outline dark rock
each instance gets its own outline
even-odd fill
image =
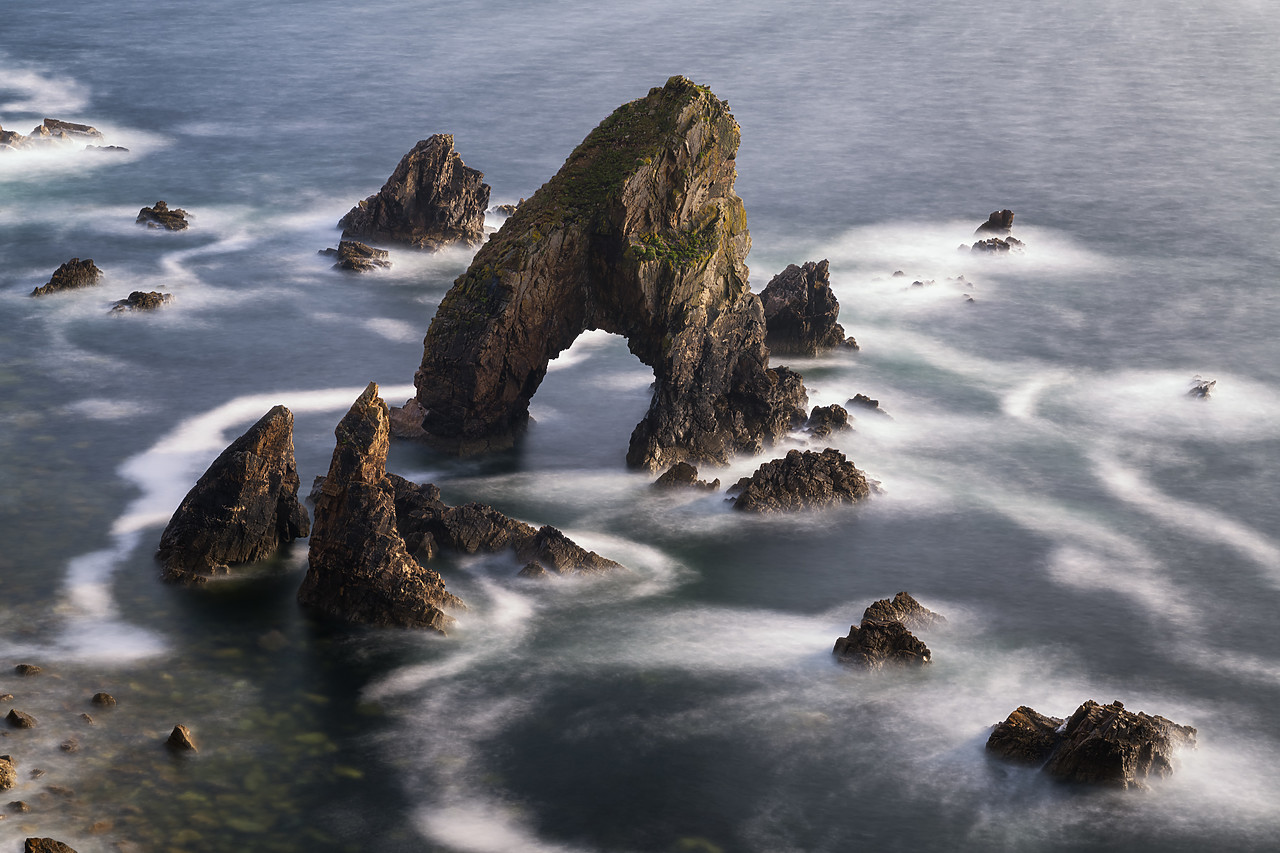
[[[631,352],[655,371],[654,396],[647,414],[632,434],[627,464],[657,471],[681,460],[725,463],[735,451],[755,452],[803,419],[806,399],[800,376],[783,368],[769,370],[762,305],[748,287],[745,259],[750,243],[742,201],[733,190],[739,129],[727,107],[708,90],[676,76],[644,98],[621,106],[576,148],[559,172],[518,208],[484,246],[441,303],[426,336],[422,365],[415,375],[416,397],[426,411],[423,427],[436,446],[465,454],[510,446],[528,423],[528,403],[545,375],[549,360],[570,346],[583,330],[600,329],[626,336]]]
[[[174,297],[170,294],[166,294],[155,291],[148,292],[134,291],[125,299],[114,302],[111,311],[118,312],[141,310],[153,310],[171,302]]]
[[[440,575],[420,565],[410,554],[397,526],[396,490],[385,469],[389,440],[389,418],[386,404],[378,395],[378,385],[370,383],[335,429],[336,443],[329,470],[316,501],[315,522],[310,541],[309,568],[297,596],[300,602],[316,612],[348,621],[379,625],[427,627],[443,633],[454,620],[443,608],[464,608],[463,602],[447,591]]]
[[[1187,395],[1199,399],[1209,399],[1216,385],[1216,380],[1207,380],[1197,376],[1192,379],[1192,386]]]
[[[792,450],[783,458],[764,463],[754,474],[739,481],[734,488],[738,493],[733,505],[735,509],[758,512],[791,511],[860,501],[870,495],[870,486],[864,474],[835,449],[828,448],[820,452]]]
[[[90,715],[86,713],[79,714],[81,720],[88,725],[94,725],[95,723],[94,718]]]
[[[1026,245],[1021,241],[1011,236],[1005,239],[997,238],[991,238],[973,243],[970,248],[971,252],[1000,254],[1015,251],[1021,251]]]
[[[930,663],[931,653],[927,646],[913,635],[904,624],[897,621],[864,621],[858,626],[851,626],[848,637],[837,638],[833,652],[841,662],[864,666],[870,669],[881,669],[885,664],[920,666]]]
[[[37,720],[29,714],[15,709],[11,709],[5,719],[12,728],[25,729],[29,729],[34,728],[37,724]]]
[[[38,675],[43,671],[42,668],[36,665],[28,664],[17,664],[14,670],[16,675],[23,676],[27,676]]]
[[[389,251],[373,248],[361,242],[350,240],[341,240],[337,249],[323,249],[320,254],[336,255],[337,259],[334,268],[357,272],[364,272],[379,268],[390,268]]]
[[[1154,775],[1163,777],[1172,774],[1174,753],[1182,746],[1194,747],[1197,733],[1194,728],[1176,724],[1163,717],[1128,711],[1119,700],[1105,706],[1090,700],[1082,704],[1066,722],[1040,715],[1029,708],[1020,707],[993,730],[986,747],[1000,756],[1029,763],[1043,762],[1042,771],[1068,781],[1122,787],[1145,787],[1147,779]]]
[[[45,117],[41,126],[54,135],[61,134],[71,139],[84,140],[105,141],[104,135],[95,128],[91,126],[63,121]]]
[[[48,837],[36,838],[29,837],[25,840],[24,853],[76,853],[76,851],[68,845],[60,841]]]
[[[544,579],[550,577],[550,574],[543,565],[535,561],[530,561],[519,571],[518,576],[533,579]]]
[[[653,487],[659,489],[670,489],[689,488],[713,491],[718,490],[720,486],[720,482],[718,478],[709,483],[698,478],[698,469],[690,463],[681,461],[674,464],[653,483]]]
[[[884,599],[872,603],[864,612],[862,621],[897,621],[902,623],[910,630],[921,630],[947,623],[945,617],[922,606],[907,592],[903,591],[896,594],[892,600]]]
[[[62,751],[70,753],[77,752],[79,749],[79,742],[77,738],[72,737],[63,741],[60,746]]]
[[[886,417],[890,417],[887,412],[880,408],[879,401],[862,394],[858,394],[846,401],[846,406],[853,408],[858,408],[872,411]]]
[[[125,147],[112,145],[105,146],[85,145],[85,151],[92,151],[110,153],[127,153],[131,150]]]
[[[221,453],[183,500],[162,535],[157,556],[165,565],[164,579],[198,584],[214,574],[228,572],[230,564],[258,561],[276,552],[282,544],[308,535],[310,525],[306,510],[297,500],[298,482],[292,439],[293,414],[285,407],[277,405]]]
[[[11,801],[8,805],[9,810],[15,813],[30,813],[30,807],[28,803],[24,801]]]
[[[483,173],[466,166],[454,149],[453,135],[437,134],[418,143],[400,162],[380,191],[357,205],[339,221],[343,239],[355,238],[404,244],[433,251],[455,243],[473,247],[484,240],[484,213],[488,204],[490,187],[482,182]]]
[[[825,438],[836,432],[847,431],[851,429],[849,414],[846,409],[838,405],[833,404],[825,407],[814,407],[804,428],[815,438]]]
[[[135,222],[139,224],[144,224],[149,228],[163,228],[170,231],[180,231],[188,228],[187,216],[189,216],[188,212],[180,208],[170,209],[165,201],[161,200],[156,202],[154,206],[141,208]]]
[[[117,700],[110,694],[103,692],[95,693],[91,700],[92,704],[99,707],[112,707],[117,704]]]
[[[621,565],[605,558],[576,544],[558,529],[548,525],[538,529],[533,537],[520,539],[512,543],[520,560],[535,561],[559,574],[597,574],[623,569]]]
[[[806,262],[802,267],[792,264],[773,278],[760,294],[767,327],[766,344],[771,354],[796,354],[808,356],[837,347],[858,348],[853,338],[846,338],[843,327],[837,322],[839,304],[830,286],[828,260]]]
[[[902,270],[897,270],[893,272],[891,277],[905,277],[906,273]]]
[[[34,297],[47,295],[58,292],[97,285],[100,281],[103,273],[94,263],[92,259],[82,261],[78,258],[72,258],[57,269],[47,284],[34,289],[30,295]]]
[[[184,725],[178,724],[175,727],[166,741],[165,746],[172,751],[177,752],[187,752],[194,753],[199,751],[194,741],[188,728]]]
[[[0,702],[11,702],[14,698],[13,694],[9,693],[0,694]]]
[[[17,784],[18,778],[16,766],[9,755],[0,755],[0,791],[11,789]]]
[[[1014,218],[1014,214],[1011,210],[1006,209],[990,213],[988,220],[979,226],[974,233],[978,235],[989,234],[1009,234]]]
[[[508,204],[496,205],[491,209],[494,213],[508,217],[514,214],[518,207],[518,203],[516,204]],[[522,204],[523,199],[519,200]]]
[[[409,398],[402,407],[390,407],[391,433],[392,437],[417,440],[427,440],[427,433],[423,430],[422,425],[426,412],[416,398]]]

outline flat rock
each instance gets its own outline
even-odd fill
[[[708,483],[698,478],[699,473],[697,468],[690,463],[681,461],[674,464],[652,484],[655,489],[692,489],[712,491],[719,490],[720,482],[718,478]]]
[[[767,327],[766,345],[771,354],[796,354],[810,356],[839,347],[858,348],[853,338],[846,337],[843,327],[837,322],[839,304],[830,286],[828,260],[806,262],[800,266],[792,264],[772,278],[760,295]]]
[[[861,621],[897,621],[903,623],[910,631],[921,630],[945,624],[945,617],[924,607],[907,592],[903,591],[896,594],[894,598],[878,600],[867,607]]]
[[[752,476],[741,479],[732,490],[737,492],[734,509],[757,512],[790,511],[856,502],[870,496],[870,485],[864,473],[859,470],[838,450],[828,448],[820,452],[792,450],[784,458],[763,463]]]
[[[153,310],[169,303],[173,300],[172,294],[161,293],[157,291],[144,292],[140,291],[134,291],[127,298],[114,302],[111,308],[112,312],[119,312],[149,310]]]
[[[337,249],[323,249],[320,254],[336,256],[335,269],[342,269],[355,272],[365,272],[381,268],[390,268],[389,251],[374,248],[356,240],[341,240]]]
[[[188,228],[188,212],[179,208],[170,209],[164,200],[156,201],[154,206],[141,208],[135,222],[139,224],[143,224],[150,228],[161,228],[171,231],[180,231]]]
[[[91,259],[72,258],[60,266],[45,285],[35,288],[30,295],[34,297],[48,295],[53,293],[98,285],[103,274]]]

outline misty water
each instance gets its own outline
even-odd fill
[[[1280,280],[1280,20],[1270,2],[828,3],[246,3],[67,3],[8,5],[0,25],[0,127],[25,133],[45,116],[94,125],[129,153],[0,152],[0,686],[41,725],[0,739],[19,764],[26,813],[0,811],[0,853],[33,835],[58,837],[78,850],[801,851],[882,850],[1266,850],[1280,845],[1280,468]],[[616,336],[588,332],[553,364],[530,409],[536,423],[514,451],[463,460],[397,442],[389,470],[538,525],[549,524],[632,571],[600,578],[526,582],[513,555],[444,559],[436,567],[469,608],[450,635],[316,624],[295,605],[307,544],[200,589],[164,587],[153,554],[166,520],[216,453],[276,403],[291,407],[303,487],[327,469],[336,421],[371,379],[393,405],[407,399],[432,313],[471,255],[393,250],[391,269],[357,277],[330,269],[340,215],[377,189],[416,141],[446,131],[502,204],[532,195],[600,119],[677,73],[711,87],[742,125],[737,189],[748,209],[753,290],[790,263],[828,258],[844,325],[862,350],[782,362],[804,374],[812,406],[869,394],[892,418],[856,411],[855,431],[818,444],[804,435],[705,475],[729,483],[791,447],[837,446],[884,489],[859,506],[779,517],[743,517],[717,493],[656,493],[624,460],[629,434],[647,408],[652,375]],[[1197,727],[1200,744],[1146,791],[1078,789],[987,757],[988,728],[1021,704],[1061,717],[1092,697]],[[868,603],[905,589],[950,620],[927,635],[932,666],[867,674],[838,666],[830,650]],[[994,258],[956,250],[998,208],[1012,208],[1025,252]],[[92,258],[106,273],[100,287],[33,300],[27,295],[69,257]],[[159,198],[194,215],[183,233],[147,231],[133,217]],[[135,290],[173,293],[158,312],[110,315],[109,304]],[[202,749],[194,760],[174,761],[161,745],[175,723],[189,725]],[[1217,380],[1211,400],[1187,397],[1194,376]],[[119,698],[111,711],[87,705],[99,689]],[[46,668],[36,679],[9,674],[24,661]]]

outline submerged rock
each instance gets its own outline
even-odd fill
[[[839,405],[833,404],[825,407],[814,407],[805,425],[805,429],[815,438],[825,438],[836,432],[848,431],[852,429],[848,411]]]
[[[16,766],[9,755],[0,755],[0,791],[11,789],[17,784],[18,778]]]
[[[29,676],[41,674],[43,670],[40,666],[36,665],[23,663],[15,666],[14,671],[16,675],[23,676]]]
[[[173,301],[173,295],[154,291],[148,292],[134,291],[125,299],[114,302],[112,308],[112,312],[119,312],[143,310],[153,310]]]
[[[1043,763],[1042,771],[1064,780],[1125,788],[1144,787],[1151,776],[1168,776],[1174,771],[1174,752],[1184,746],[1195,747],[1197,732],[1193,727],[1176,724],[1163,717],[1128,711],[1119,700],[1104,706],[1090,700],[1082,704],[1065,723],[1060,719],[1044,716],[1025,706],[1018,708],[1003,722],[995,726],[987,743],[988,750],[1002,757],[1031,764]]]
[[[1197,376],[1192,379],[1192,388],[1187,392],[1189,396],[1200,399],[1209,399],[1216,385],[1216,380],[1207,380]]]
[[[852,337],[846,337],[843,327],[837,322],[839,303],[830,287],[828,260],[811,261],[799,266],[792,264],[773,278],[760,294],[767,327],[766,345],[771,354],[795,354],[811,356],[823,351],[839,347],[858,348]]]
[[[362,201],[339,221],[343,239],[362,239],[403,244],[434,251],[452,244],[479,245],[484,239],[484,213],[488,205],[490,187],[482,181],[484,173],[466,166],[455,150],[453,135],[437,134],[420,142],[404,156],[379,192]]]
[[[837,639],[833,651],[840,662],[859,665],[871,669],[881,669],[885,664],[920,666],[930,663],[931,653],[927,646],[912,634],[906,626],[897,621],[864,621],[859,625],[851,626],[848,636]]]
[[[1004,239],[998,238],[991,238],[973,243],[970,248],[971,252],[999,254],[1014,251],[1021,251],[1026,244],[1016,238],[1010,236]]]
[[[945,617],[922,606],[907,591],[900,591],[892,600],[886,599],[878,600],[867,607],[861,621],[899,621],[911,630],[921,630],[947,623]]]
[[[992,212],[987,220],[976,229],[975,234],[979,235],[990,234],[1001,235],[1010,233],[1014,217],[1012,210],[1005,209]]]
[[[98,285],[103,273],[91,259],[73,258],[60,266],[53,274],[48,283],[33,290],[30,295],[34,297],[47,295],[58,292]]]
[[[178,208],[170,209],[165,201],[160,200],[152,207],[142,207],[135,221],[138,224],[143,224],[150,228],[161,228],[171,231],[180,231],[188,228],[188,223],[186,218],[189,214],[185,210]]]
[[[308,535],[310,525],[306,510],[297,500],[298,480],[292,438],[293,414],[283,406],[275,406],[218,456],[183,500],[162,535],[157,556],[164,564],[164,579],[199,584],[212,575],[229,571],[229,565],[260,560],[276,552],[283,544]]]
[[[172,731],[165,744],[168,749],[175,752],[187,752],[194,753],[199,751],[188,728],[184,725],[178,724]]]
[[[838,450],[828,448],[820,452],[791,449],[786,457],[765,463],[752,475],[741,479],[733,488],[738,494],[733,504],[734,509],[758,512],[790,511],[856,502],[870,496],[870,486],[864,474]]]
[[[361,242],[350,240],[342,240],[336,250],[331,248],[321,250],[320,254],[333,255],[338,258],[333,268],[357,272],[364,272],[379,268],[390,268],[389,251],[373,248]]]
[[[620,107],[579,144],[559,172],[523,203],[483,247],[443,300],[427,332],[422,363],[414,378],[427,436],[438,446],[463,454],[510,446],[527,424],[529,402],[546,373],[548,362],[588,329],[601,329],[627,337],[630,351],[655,371],[655,392],[647,415],[632,433],[627,463],[655,471],[680,461],[725,463],[735,451],[756,452],[804,418],[805,393],[800,376],[783,368],[769,369],[763,308],[748,286],[745,259],[750,243],[743,203],[733,190],[739,129],[727,107],[708,90],[680,76],[645,97]]]
[[[709,483],[698,478],[698,469],[690,463],[681,461],[674,464],[653,483],[653,487],[659,489],[672,489],[687,488],[714,491],[719,489],[720,483],[718,478]]]
[[[880,401],[859,393],[845,402],[847,407],[854,408],[858,408],[872,411],[885,417],[889,417],[888,413],[880,407]]]
[[[6,721],[12,728],[21,729],[30,729],[36,727],[38,721],[31,715],[17,709],[11,709],[6,717]]]
[[[77,853],[74,849],[65,843],[49,837],[30,837],[25,839],[24,853]]]

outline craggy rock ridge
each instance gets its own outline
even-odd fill
[[[860,665],[872,669],[880,669],[886,664],[922,666],[931,662],[931,653],[927,646],[912,634],[912,630],[926,629],[946,622],[944,617],[925,608],[905,591],[897,594],[893,600],[878,600],[867,607],[859,625],[851,626],[848,636],[837,638],[833,652],[840,662]]]
[[[179,208],[170,209],[165,201],[161,200],[156,202],[154,206],[141,208],[135,222],[139,224],[143,224],[150,228],[161,228],[171,231],[180,231],[188,228],[188,223],[186,217],[190,215],[187,211]]]
[[[1125,788],[1146,786],[1146,781],[1151,775],[1168,776],[1174,771],[1173,756],[1178,747],[1195,746],[1197,729],[1176,724],[1161,716],[1129,711],[1118,701],[1105,706],[1090,700],[1082,704],[1067,721],[1044,716],[1025,706],[1018,708],[1003,722],[995,726],[987,742],[987,750],[1010,760],[1031,764],[1042,764],[1042,771],[1064,780]]]
[[[336,444],[329,470],[316,497],[315,520],[310,541],[309,566],[297,599],[313,611],[348,621],[378,625],[426,627],[443,633],[454,620],[443,609],[465,607],[446,587],[438,574],[420,565],[410,554],[397,526],[396,490],[385,469],[389,440],[388,408],[371,382],[335,428]]]
[[[760,294],[767,326],[766,344],[771,353],[812,356],[822,351],[838,347],[859,348],[852,337],[846,338],[843,327],[837,322],[839,304],[830,286],[828,260],[817,262],[806,262],[802,267],[792,264],[773,278]]]
[[[376,249],[357,241],[341,240],[337,249],[328,248],[321,250],[319,254],[330,255],[336,255],[337,259],[334,268],[357,272],[364,272],[379,268],[388,268],[392,265],[389,260],[389,251]]]
[[[947,623],[945,617],[922,606],[907,591],[900,591],[892,600],[884,599],[871,603],[864,612],[861,622],[876,621],[899,621],[910,630],[922,630]]]
[[[297,501],[298,481],[292,438],[293,414],[283,406],[275,406],[218,456],[183,500],[162,535],[157,556],[164,564],[164,580],[201,584],[213,575],[228,572],[231,564],[251,562],[270,556],[283,544],[308,535],[310,524],[305,508]]]
[[[98,285],[103,274],[91,258],[82,261],[78,258],[73,258],[60,266],[53,274],[48,283],[33,290],[29,296],[35,297],[47,295],[58,292]]]
[[[112,306],[112,312],[122,312],[144,310],[153,310],[167,304],[173,300],[172,294],[167,294],[156,291],[145,292],[139,291],[134,291],[125,299],[114,302]]]
[[[482,181],[484,173],[466,166],[454,149],[452,134],[437,134],[420,142],[404,156],[379,192],[362,201],[339,221],[343,238],[406,244],[418,248],[434,251],[455,243],[472,247],[484,241],[484,213],[488,205],[490,187]]]
[[[842,503],[853,503],[868,497],[871,489],[865,475],[835,449],[828,448],[820,452],[791,449],[786,457],[762,464],[753,475],[741,479],[730,491],[738,493],[733,505],[734,509],[757,512],[793,511]]]
[[[632,435],[626,461],[632,466],[656,471],[681,460],[725,463],[735,451],[757,452],[803,417],[807,400],[800,376],[783,368],[769,370],[762,303],[749,289],[745,259],[750,243],[743,203],[733,190],[739,129],[728,108],[708,90],[680,76],[642,98],[621,106],[580,143],[557,174],[523,203],[479,252],[443,300],[426,335],[422,365],[415,375],[417,398],[426,411],[422,427],[436,445],[464,454],[509,446],[528,422],[528,405],[553,359],[586,330],[599,329],[626,336],[631,352],[655,371],[655,392],[649,411]]]

